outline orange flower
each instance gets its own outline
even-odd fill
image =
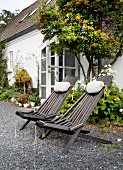
[[[101,33],[101,37],[104,38],[106,36],[105,33]]]
[[[76,5],[80,5],[81,3],[81,1],[79,0],[76,2]]]
[[[79,21],[80,21],[81,17],[80,16],[76,16],[76,20]]]
[[[92,34],[88,35],[91,37],[94,35]]]
[[[108,48],[105,44],[104,48],[107,49]]]
[[[92,2],[93,7],[94,9],[98,7],[97,3],[96,2]]]
[[[98,34],[102,33],[101,32],[100,28],[99,30],[94,31]]]
[[[95,43],[94,43],[90,46],[95,47],[98,45]]]
[[[86,0],[84,1],[84,5],[88,6],[86,5],[88,5],[88,1]]]
[[[108,34],[110,36],[114,34],[110,31]]]
[[[115,40],[115,44],[119,46],[120,44],[120,42],[116,41]]]
[[[88,51],[92,51],[92,49],[90,48],[88,48]]]
[[[82,24],[83,22],[83,25],[86,25],[88,22],[88,20],[83,20]]]
[[[93,31],[95,29],[93,27],[87,26],[84,28],[87,30]]]
[[[109,49],[112,50],[112,46],[109,46]]]

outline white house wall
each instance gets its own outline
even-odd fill
[[[13,53],[13,63],[14,67],[18,62],[20,66],[27,70],[30,76],[32,77],[33,81],[33,87],[36,87],[37,85],[37,62],[39,61],[40,55],[40,48],[42,43],[43,37],[43,35],[37,29],[26,34],[11,41],[6,44],[5,53],[4,51],[4,55],[8,60],[9,54],[9,52],[12,51]],[[12,85],[14,81],[14,74],[11,72],[9,72],[13,70],[9,70],[8,69],[8,74],[9,84]],[[8,62],[8,67],[9,65],[9,60]]]
[[[116,62],[112,65],[112,69],[117,72],[116,75],[116,82],[119,88],[122,89],[123,87],[123,56],[121,57],[119,57]]]

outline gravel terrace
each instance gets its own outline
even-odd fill
[[[85,140],[80,137],[78,137],[72,146],[68,154],[65,154],[62,152],[64,147],[69,139],[68,135],[61,133],[60,132],[59,137],[56,138],[55,132],[53,132],[44,140],[38,140],[38,144],[34,144],[34,122],[29,123],[23,131],[19,131],[19,127],[26,121],[14,115],[16,110],[22,110],[25,108],[16,107],[10,103],[0,102],[0,170],[115,170],[123,170],[123,134],[122,130],[115,134],[115,135],[110,132],[106,133],[94,126],[88,125],[85,126],[85,129],[91,129],[91,133],[97,137],[100,137],[114,141],[112,145],[106,145],[94,142],[95,141]],[[15,123],[17,128],[18,137],[15,137]],[[40,130],[38,127],[37,136],[41,135],[40,134]],[[117,139],[122,139],[119,143]]]

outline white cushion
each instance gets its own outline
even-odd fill
[[[96,80],[89,82],[86,87],[86,91],[89,93],[97,93],[105,86],[104,83],[105,82],[99,81],[94,81]]]
[[[56,84],[54,88],[54,91],[57,92],[64,92],[68,90],[70,86],[71,86],[69,82],[60,82],[56,83]]]

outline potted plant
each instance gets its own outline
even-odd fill
[[[19,97],[18,102],[20,107],[21,106],[23,105],[25,107],[29,107],[27,106],[28,104],[28,95],[24,94],[21,94]]]
[[[32,108],[33,107],[34,107],[37,100],[37,97],[35,95],[31,95],[33,96],[30,96],[29,101],[30,99],[31,104],[30,102]]]

